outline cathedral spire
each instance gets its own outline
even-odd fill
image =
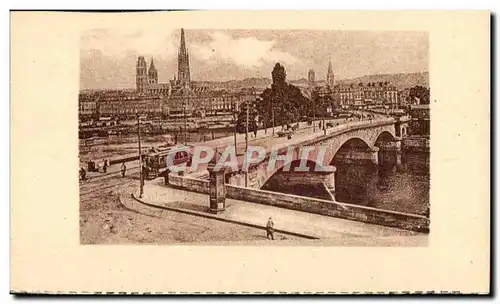
[[[148,72],[148,83],[151,84],[157,84],[158,82],[158,72],[154,64],[154,61],[152,57],[151,60],[150,66]]]
[[[181,29],[181,38],[178,57],[178,78],[179,84],[189,86],[190,84],[189,58],[186,46],[185,39],[184,29]]]
[[[334,77],[334,75],[331,62],[331,56],[329,56],[329,61],[327,75],[327,86],[331,88],[333,88],[335,84]]]
[[[181,29],[181,38],[179,54],[185,54],[187,53],[185,43],[185,38],[184,29]]]

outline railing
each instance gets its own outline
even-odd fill
[[[341,134],[347,132],[367,127],[379,126],[384,125],[395,123],[397,121],[393,118],[383,118],[385,119],[363,120],[365,121],[350,122],[336,126],[329,130],[326,135],[322,135],[313,139],[307,140],[299,145],[310,145]]]

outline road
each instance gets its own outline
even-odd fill
[[[265,244],[270,242],[262,230],[175,212],[162,212],[162,217],[127,209],[120,203],[120,196],[130,194],[139,187],[138,173],[134,173],[124,178],[108,178],[80,183],[80,244],[135,244],[139,243],[156,244],[191,243],[216,242],[258,244]],[[287,235],[275,234],[276,241],[285,242],[295,241],[297,237]]]

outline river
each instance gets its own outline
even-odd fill
[[[398,166],[392,165],[381,166],[352,164],[344,165],[336,165],[337,169],[335,176],[335,197],[337,201],[342,202],[401,212],[426,215],[429,199],[430,184],[429,165],[429,153],[405,151],[402,156],[402,165]],[[292,187],[281,184],[279,185],[270,185],[266,190],[281,192],[324,199],[330,199],[322,185],[303,185],[299,187],[296,185]]]

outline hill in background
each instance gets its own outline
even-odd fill
[[[351,79],[340,79],[335,82],[338,84],[345,84],[345,85],[362,83],[366,84],[370,82],[389,82],[396,86],[397,90],[402,90],[406,88],[410,88],[418,85],[426,87],[429,87],[429,76],[428,72],[420,72],[416,73],[408,73],[384,74],[368,75]],[[251,87],[262,88],[269,87],[273,81],[269,78],[248,78],[241,80],[233,80],[225,82],[197,81],[194,83],[199,86],[205,86],[213,88],[235,89],[240,88],[247,88]],[[295,80],[289,80],[289,83],[299,86],[306,86],[308,83],[307,79],[302,78]],[[325,85],[325,80],[319,80],[315,82],[319,85]]]
[[[387,81],[396,86],[397,90],[402,90],[406,88],[410,88],[418,85],[425,87],[429,87],[429,72],[422,72],[418,73],[409,73],[387,74],[369,75],[356,78],[352,79],[341,79],[336,82],[342,84],[356,84],[360,83],[366,84],[370,82],[385,82]]]

